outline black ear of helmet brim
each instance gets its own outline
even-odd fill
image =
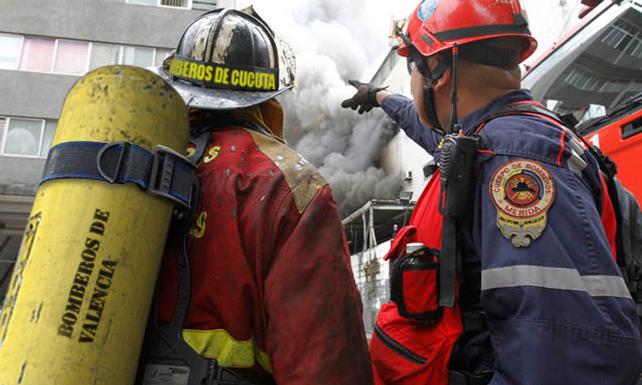
[[[172,86],[181,96],[188,107],[206,110],[231,110],[249,107],[260,104],[275,97],[293,87],[283,87],[275,91],[267,92],[256,92],[209,88],[201,87],[181,80],[175,79],[162,67],[153,67],[148,69],[159,75]]]

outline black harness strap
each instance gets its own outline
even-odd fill
[[[195,146],[195,150],[194,154],[189,157],[191,162],[196,165],[203,159],[206,150],[210,142],[210,132],[206,130],[199,132],[195,133],[195,135],[191,137],[190,142]]]
[[[181,217],[175,217],[166,248],[173,251],[177,259],[178,287],[175,311],[170,322],[166,324],[158,323],[158,290],[157,290],[149,318],[136,383],[138,385],[145,385],[155,383],[154,372],[161,368],[171,368],[175,371],[183,371],[186,375],[172,383],[183,385],[252,385],[269,384],[248,374],[232,369],[222,367],[214,360],[203,358],[186,343],[182,336],[183,327],[190,304],[191,292],[191,272],[187,250],[187,244],[188,234],[192,220],[192,215],[185,215]]]
[[[195,168],[187,159],[170,149],[162,146],[156,146],[154,153],[136,144],[125,142],[104,143],[100,142],[77,141],[61,143],[50,149],[40,183],[58,179],[89,179],[119,184],[132,183],[151,194],[165,198],[185,208],[194,207],[198,194],[198,180],[195,174]]]
[[[457,246],[457,223],[454,218],[444,217],[443,222],[442,250],[440,261],[439,284],[439,306],[444,307],[453,307],[456,299],[456,273],[459,256],[459,249]]]

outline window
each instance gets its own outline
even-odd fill
[[[56,128],[56,123],[52,121],[47,121],[39,119],[7,118],[4,142],[2,149],[2,154],[7,155],[27,156],[36,157],[46,157],[48,151]]]
[[[0,69],[17,69],[26,71],[49,72],[64,74],[82,75],[88,71],[105,65],[124,64],[142,67],[161,66],[163,59],[172,51],[164,48],[159,49],[135,46],[127,46],[105,43],[95,43],[58,39],[45,39],[0,33]]]
[[[217,0],[193,0],[192,3],[192,9],[195,10],[204,11],[208,11],[213,10],[217,8]]]
[[[582,121],[586,121],[592,119],[598,118],[606,115],[606,107],[602,105],[590,104],[589,103],[589,107],[579,120]]]
[[[122,64],[138,66],[143,67],[148,67],[153,65],[154,53],[154,49],[150,48],[137,47],[125,46],[123,51]]]
[[[0,69],[17,69],[19,64],[20,52],[22,44],[22,36],[14,35],[0,34]]]
[[[4,117],[0,117],[0,153],[2,153],[2,148],[3,140],[5,135],[6,127],[6,120]]]
[[[618,20],[614,25],[610,26],[608,30],[604,34],[601,39],[602,42],[618,50],[623,51],[632,56],[637,56],[637,49],[641,42],[640,37],[640,28],[635,26],[624,20]]]
[[[24,41],[20,66],[21,70],[33,71],[50,72],[52,69],[55,41],[53,40],[26,37]]]
[[[41,120],[14,119],[9,119],[9,120],[3,153],[9,155],[29,155],[34,156],[39,154],[40,148],[40,143],[43,121]]]
[[[637,44],[638,45],[631,49],[631,56],[636,56],[634,57],[642,58],[642,40],[638,40]]]
[[[625,139],[633,136],[642,133],[642,118],[639,118],[627,124],[622,127],[622,137]]]
[[[137,4],[157,6],[167,6],[171,7],[190,8],[190,0],[127,0],[127,2],[133,4]]]
[[[72,74],[84,74],[87,70],[87,61],[89,46],[88,42],[58,40],[57,44],[55,64],[54,65],[54,72]]]
[[[626,84],[626,82],[622,81],[606,81],[605,83],[600,90],[600,91],[608,93],[618,93],[622,91]]]
[[[164,60],[172,51],[173,50],[160,49],[156,49],[156,53],[155,58],[154,65],[159,67],[163,65],[162,64]]]
[[[110,44],[92,43],[90,59],[89,68],[91,70],[102,66],[111,65],[118,63],[119,53],[119,46]]]
[[[41,147],[40,152],[40,157],[46,158],[48,154],[49,149],[50,149],[54,134],[57,126],[57,122],[53,121],[45,121],[45,124],[43,134]]]

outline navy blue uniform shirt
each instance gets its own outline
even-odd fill
[[[469,221],[470,232],[464,238],[464,283],[475,289],[464,292],[482,294],[472,302],[462,294],[462,309],[476,301],[486,314],[495,372],[490,385],[636,385],[642,365],[642,350],[637,312],[616,262],[602,220],[604,191],[597,164],[579,141],[558,125],[536,116],[512,115],[492,119],[480,132],[483,153],[479,157],[479,170],[474,208]],[[382,107],[406,134],[438,160],[441,135],[420,123],[413,100],[399,95],[392,95],[384,99]],[[463,128],[468,134],[479,121],[515,102],[533,100],[528,91],[520,90],[501,97],[461,120]]]

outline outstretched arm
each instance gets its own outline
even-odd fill
[[[379,87],[375,85],[351,80],[350,84],[358,90],[351,98],[347,99],[342,102],[342,107],[357,110],[360,114],[371,111],[375,107],[382,107],[388,116],[414,141],[432,155],[434,154],[441,139],[442,135],[431,129],[423,125],[420,120],[413,100],[404,96],[386,91],[386,87]]]
[[[442,138],[442,135],[426,126],[421,122],[417,113],[415,102],[411,99],[402,95],[390,93],[386,91],[379,91],[376,98],[380,101],[381,107],[386,113],[409,137],[430,154],[434,155]]]

